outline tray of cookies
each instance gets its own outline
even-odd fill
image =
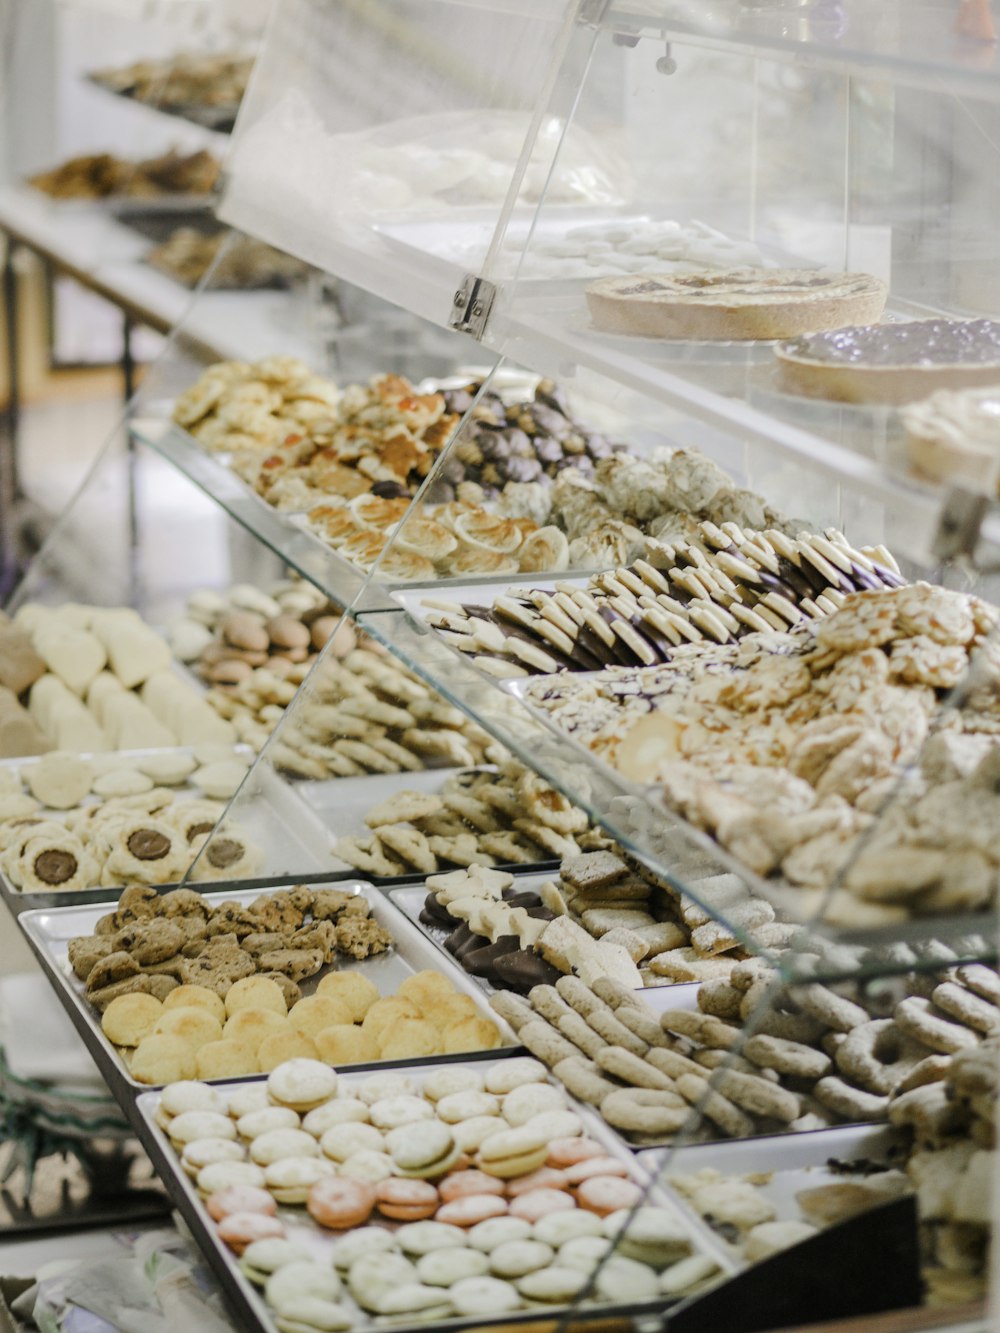
[[[598,971],[602,967],[619,976],[624,986],[642,987],[642,976],[623,947],[595,937],[567,914],[554,911],[546,902],[554,876],[540,872],[517,875],[495,868],[473,865],[467,869],[429,877],[423,885],[388,890],[392,901],[489,994],[498,989],[526,993],[538,984],[552,984],[560,975],[588,962]],[[573,961],[565,955],[569,947]]]
[[[204,894],[185,888],[158,895],[149,888],[129,887],[111,912],[92,905],[22,913],[20,926],[112,1089],[127,1101],[138,1089],[196,1076],[211,1079],[254,1074],[296,1054],[340,1066],[443,1057],[515,1044],[511,1027],[490,1012],[486,998],[373,886],[355,879],[330,887],[295,886],[287,889]]]
[[[334,835],[333,865],[361,873],[377,884],[422,883],[426,876],[474,864],[524,871],[554,869],[562,856],[575,854],[597,836],[585,816],[521,766],[508,763],[506,772],[489,765],[467,768],[453,767],[342,779],[334,783],[299,782],[296,791]],[[528,787],[538,787],[534,804]]]
[[[262,1078],[215,1087],[188,1080],[139,1096],[136,1106],[146,1144],[170,1190],[248,1326],[272,1330],[307,1320],[314,1327],[470,1327],[502,1314],[504,1324],[538,1320],[585,1298],[620,1313],[654,1310],[717,1280],[736,1265],[706,1226],[647,1185],[631,1156],[551,1081],[537,1059],[515,1057],[399,1067],[393,1071],[340,1073],[310,1060],[290,1060]]]
[[[736,1264],[753,1263],[809,1238],[819,1231],[914,1190],[906,1170],[910,1136],[885,1126],[847,1126],[719,1144],[681,1147],[670,1156],[652,1151],[638,1154],[637,1161],[675,1201],[679,1210],[709,1225]]]
[[[208,743],[191,747],[125,751],[76,756],[59,752],[0,764],[0,893],[13,912],[110,901],[128,884],[143,883],[164,892],[180,883],[191,869],[194,882],[226,881],[264,883],[320,869],[331,879],[352,876],[349,868],[328,869],[332,839],[320,819],[274,771],[262,771],[259,791],[239,820],[225,821],[216,837],[209,837],[246,774],[254,755],[249,747]]]

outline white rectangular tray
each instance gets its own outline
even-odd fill
[[[850,1173],[833,1169],[830,1162],[884,1162],[886,1169],[902,1166],[906,1159],[906,1136],[886,1126],[852,1125],[797,1133],[763,1136],[690,1145],[674,1150],[658,1149],[637,1153],[638,1164],[687,1218],[708,1225],[682,1194],[671,1187],[671,1176],[695,1173],[707,1167],[731,1177],[758,1174],[766,1178],[756,1188],[776,1209],[776,1221],[803,1221],[795,1196],[802,1190],[850,1180]],[[709,1226],[731,1263],[741,1266],[747,1264],[739,1248]]]
[[[215,1228],[192,1182],[180,1166],[179,1160],[155,1118],[159,1102],[159,1092],[144,1092],[135,1102],[141,1135],[163,1179],[225,1287],[243,1314],[269,1333],[275,1333],[274,1321],[258,1290],[248,1282],[231,1252],[217,1239]],[[289,1237],[322,1263],[329,1264],[332,1245],[342,1233],[329,1233],[312,1223],[302,1208],[279,1207],[278,1217],[286,1224]],[[636,1183],[644,1183],[634,1157],[588,1108],[573,1104],[573,1109],[583,1118],[587,1135],[602,1144],[610,1155],[622,1162]],[[696,1247],[710,1254],[727,1271],[732,1271],[734,1264],[705,1223],[683,1215]],[[430,1060],[414,1065],[396,1067],[419,1084],[435,1069],[441,1067],[441,1061]],[[357,1318],[356,1329],[380,1327],[384,1322],[353,1306],[350,1296],[343,1294],[339,1300],[351,1307]],[[434,1323],[435,1328],[459,1329],[485,1323],[482,1316],[471,1318],[453,1318]],[[503,1325],[538,1321],[539,1307],[503,1315]],[[629,1309],[662,1310],[663,1301],[632,1306],[621,1305],[601,1307],[608,1314]],[[648,1197],[651,1203],[677,1211],[673,1201],[657,1189]],[[496,1053],[481,1057],[465,1057],[449,1064],[483,1069],[483,1061]],[[340,1084],[350,1094],[351,1086],[366,1077],[361,1071],[342,1074]],[[261,1083],[259,1078],[229,1081],[227,1089]],[[393,1223],[375,1217],[371,1224],[395,1230]],[[391,1325],[395,1330],[410,1327],[402,1318]],[[546,1306],[545,1315],[564,1307]],[[411,1324],[420,1326],[416,1315]]]
[[[294,792],[317,817],[329,837],[332,850],[338,837],[369,835],[372,831],[365,822],[365,816],[370,809],[401,791],[410,790],[428,794],[438,794],[446,781],[457,773],[473,771],[467,768],[450,767],[384,775],[375,774],[354,778],[342,778],[324,782],[308,781],[296,783]],[[400,884],[425,879],[421,871],[395,877],[368,876],[376,884]],[[357,871],[336,857],[333,849],[328,860],[331,869],[354,875]],[[555,858],[535,865],[557,865]],[[486,764],[475,771],[496,771]]]
[[[245,800],[241,799],[234,818],[248,838],[265,853],[260,872],[244,883],[266,884],[298,877],[356,878],[356,872],[332,859],[333,838],[320,816],[301,799],[295,786],[285,781],[269,766],[261,765],[252,781],[261,785]],[[27,911],[117,901],[121,888],[97,886],[86,890],[25,892],[0,872],[0,894],[14,915]],[[124,760],[157,754],[190,753],[189,746],[170,749],[114,752]],[[186,783],[173,789],[182,800],[202,798],[200,790]],[[0,769],[23,768],[33,761],[27,757],[0,762]],[[251,758],[249,747],[238,746],[233,748]],[[210,890],[217,881],[206,881],[201,887]],[[86,798],[82,805],[97,804],[97,798]],[[164,893],[177,884],[157,886]]]
[[[148,1086],[133,1080],[117,1051],[101,1029],[99,1013],[87,1002],[83,983],[74,974],[68,960],[68,943],[73,937],[91,934],[104,909],[91,906],[22,913],[19,923],[35,953],[53,983],[63,1003],[109,1083],[129,1097]],[[389,931],[396,945],[391,951],[364,960],[338,959],[337,970],[359,971],[372,980],[383,994],[395,992],[404,979],[416,971],[426,969],[443,972],[460,992],[472,998],[479,1013],[495,1022],[506,1045],[516,1045],[516,1037],[504,1020],[492,1012],[482,992],[460,968],[430,944],[424,935],[381,893],[364,880],[342,881],[335,887],[344,892],[363,895],[370,904],[372,917]],[[257,889],[203,895],[212,906],[231,901],[246,906],[263,894]],[[323,972],[303,983],[304,994],[313,991]]]

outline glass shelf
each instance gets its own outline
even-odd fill
[[[614,338],[587,331],[582,317],[575,325],[562,319],[558,303],[541,300],[522,304],[509,316],[502,312],[490,337],[513,359],[557,378],[581,367],[636,395],[628,398],[630,413],[654,426],[664,407],[680,413],[686,421],[697,423],[691,437],[698,441],[698,427],[711,427],[742,443],[747,481],[777,505],[782,501],[763,479],[782,471],[795,477],[788,494],[802,496],[803,488],[840,487],[860,506],[877,505],[885,519],[884,541],[899,555],[926,569],[940,563],[935,548],[950,493],[907,473],[901,429],[894,408],[866,407],[796,397],[776,391],[770,359],[762,360],[759,346],[676,343],[659,349],[657,356],[636,354],[625,337]],[[1000,547],[1000,506],[991,504],[980,535],[988,548]]]
[[[192,437],[170,422],[152,418],[136,418],[130,422],[130,431],[136,438],[174,466],[243,528],[324,593],[341,609],[350,606],[367,581],[367,575],[292,522],[287,514],[272,507],[262,500],[229,468],[202,449]]]
[[[927,86],[994,100],[1000,97],[1000,53],[990,34],[993,27],[988,3],[944,3],[940,0],[878,0],[707,0],[613,0],[594,22],[614,33],[623,44],[651,37],[813,63],[848,72],[887,77],[912,86]]]
[[[752,952],[769,959],[790,980],[860,978],[944,967],[939,945],[946,945],[959,961],[992,961],[997,957],[994,916],[940,916],[875,927],[843,927],[824,922],[824,893],[814,894],[756,876],[709,837],[660,804],[654,789],[630,783],[566,735],[548,724],[509,690],[479,671],[402,610],[366,610],[362,602],[354,611],[360,626],[414,672],[564,794],[672,887],[697,902]],[[779,919],[802,926],[786,954],[762,948],[729,911],[751,894],[770,901]],[[899,951],[903,941],[911,946],[908,955]]]

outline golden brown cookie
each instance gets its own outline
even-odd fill
[[[222,1027],[219,1020],[202,1007],[196,1006],[182,1006],[165,1010],[157,1020],[154,1029],[154,1033],[174,1036],[186,1042],[195,1053],[202,1045],[222,1039]]]
[[[320,979],[316,989],[317,996],[330,996],[345,1004],[350,1012],[350,1023],[361,1023],[370,1008],[380,997],[378,987],[368,978],[357,972],[347,971],[329,973]]]
[[[315,1038],[319,1058],[332,1065],[373,1062],[380,1058],[379,1048],[374,1038],[360,1026],[348,1025],[334,1025],[318,1033]]]
[[[275,982],[259,976],[248,976],[234,983],[225,996],[225,1016],[230,1017],[241,1009],[268,1009],[284,1017],[287,1011],[283,994]]]
[[[248,1045],[235,1041],[222,1039],[204,1045],[198,1050],[196,1058],[196,1075],[198,1079],[226,1078],[259,1072],[259,1066],[254,1050]]]
[[[151,1034],[143,1039],[133,1055],[130,1070],[132,1077],[138,1082],[146,1084],[165,1084],[193,1078],[196,1072],[195,1054],[185,1041],[167,1034]]]
[[[163,1012],[163,1004],[148,993],[132,993],[119,996],[110,1003],[102,1015],[101,1026],[106,1037],[116,1045],[130,1047],[138,1046],[141,1040],[150,1033]]]

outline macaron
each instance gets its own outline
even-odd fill
[[[309,1213],[319,1225],[331,1230],[345,1230],[361,1225],[367,1221],[375,1207],[376,1197],[375,1186],[369,1181],[352,1178],[333,1177],[319,1180],[310,1188],[306,1205]]]

